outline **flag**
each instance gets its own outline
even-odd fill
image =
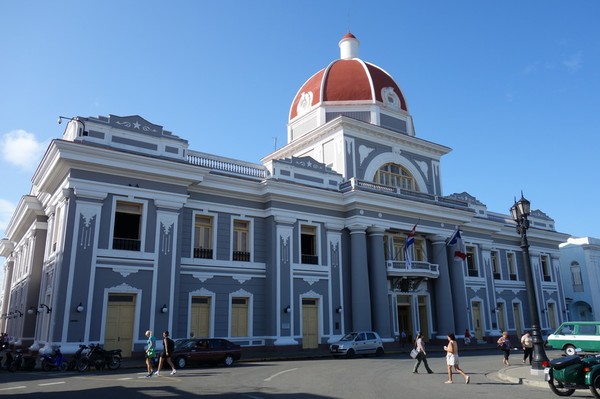
[[[411,260],[410,247],[414,246],[414,241],[415,231],[418,223],[413,226],[413,227],[411,231],[409,232],[407,237],[405,241],[404,250],[404,256],[406,264],[407,269],[411,268]]]
[[[460,230],[457,228],[450,238],[447,245],[449,246],[453,246],[454,250],[454,260],[465,260],[467,256],[465,246],[461,236]]]

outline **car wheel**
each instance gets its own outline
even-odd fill
[[[226,355],[226,357],[224,359],[223,364],[228,367],[232,366],[234,363],[234,359],[232,355]]]
[[[592,378],[590,387],[589,387],[591,392],[595,398],[600,399],[600,372],[597,372],[595,376]]]
[[[551,368],[550,373],[550,378],[548,382],[550,388],[553,393],[559,396],[568,396],[572,395],[575,391],[575,389],[568,386],[565,386],[562,382],[558,381],[553,378],[553,371]]]
[[[566,345],[564,349],[565,353],[570,356],[570,355],[574,355],[578,352],[576,352],[576,348],[572,345]]]
[[[384,355],[384,349],[382,347],[378,347],[376,351],[376,356],[378,356],[379,357]]]
[[[181,369],[186,367],[187,363],[186,358],[182,356],[181,356],[177,358],[176,357],[175,363],[178,369]]]
[[[356,352],[352,349],[349,349],[346,354],[347,357],[350,358],[354,357],[355,353]]]

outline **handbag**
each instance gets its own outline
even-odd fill
[[[156,353],[155,352],[154,347],[150,348],[147,352],[147,357],[151,359],[155,357]]]
[[[418,351],[414,348],[413,348],[410,353],[411,358],[415,359],[418,355]]]

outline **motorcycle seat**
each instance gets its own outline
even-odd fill
[[[577,364],[581,362],[581,358],[577,355],[570,355],[572,356],[567,356],[551,360],[550,363],[551,367],[558,370],[562,369],[571,365]]]

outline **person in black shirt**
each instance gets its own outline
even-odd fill
[[[171,355],[174,350],[174,341],[169,338],[169,332],[164,330],[163,335],[163,350],[160,356],[157,370],[154,375],[159,375],[164,359],[168,362],[172,369],[171,375],[176,374],[176,370],[174,365],[171,359]]]

